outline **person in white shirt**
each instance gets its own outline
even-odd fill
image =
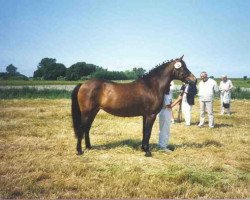
[[[231,81],[232,80],[229,80],[225,74],[224,76],[223,74],[222,79],[219,86],[220,93],[221,105],[221,114],[223,115],[226,110],[226,113],[230,115],[230,109],[231,95],[231,91],[233,87],[233,85]]]
[[[209,121],[209,126],[210,128],[214,128],[214,122],[213,107],[213,103],[214,93],[218,92],[218,86],[215,80],[208,78],[208,76],[206,72],[202,72],[200,76],[202,80],[199,82],[198,87],[198,94],[200,106],[200,121],[198,126],[201,127],[203,127],[205,122],[205,112],[207,109]]]
[[[158,146],[167,153],[172,152],[171,150],[167,148],[170,136],[170,132],[171,116],[171,103],[172,99],[171,98],[171,94],[167,93],[168,94],[164,94],[164,97],[163,106],[160,112],[159,113],[159,139]]]

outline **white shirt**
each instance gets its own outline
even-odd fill
[[[172,99],[170,99],[170,95],[168,94],[169,95],[165,94],[164,95],[163,108],[165,109],[166,106],[171,104]]]
[[[218,92],[218,86],[216,82],[212,79],[208,78],[208,80],[204,82],[203,80],[200,81],[198,85],[198,91],[199,89],[198,95],[200,100],[203,101],[212,101],[214,96],[214,93],[217,92]]]
[[[227,80],[226,82],[222,81],[220,82],[219,89],[222,93],[227,90],[231,90],[233,88],[233,84],[232,84],[231,80]]]
[[[169,93],[169,97],[172,101],[173,97],[173,92],[175,88],[174,82],[172,80],[171,83],[169,84],[171,84]]]

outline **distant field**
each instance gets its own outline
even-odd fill
[[[249,143],[250,135],[250,119],[249,100],[233,100],[232,105],[232,116],[219,116],[220,105],[218,100],[215,101],[215,117],[216,127],[213,129],[197,127],[198,119],[198,109],[197,100],[193,110],[193,125],[187,128],[184,123],[171,125],[171,132],[170,147],[175,150],[169,154],[157,150],[158,132],[158,118],[154,125],[150,142],[152,149],[153,157],[148,159],[140,149],[142,134],[142,117],[128,118],[114,117],[100,110],[90,132],[93,149],[85,152],[82,156],[75,156],[75,146],[76,142],[71,125],[70,100],[66,99],[60,100],[37,99],[31,100],[18,100],[0,100],[0,198],[23,199],[66,199],[93,198],[153,198],[157,199],[164,198],[184,199],[191,198],[213,199],[250,198],[250,147]],[[176,108],[174,112],[177,116]]]
[[[245,80],[243,79],[230,79],[232,82],[235,88],[236,87],[241,87],[250,88],[250,79]],[[220,79],[216,79],[217,83],[221,82],[220,81]]]
[[[76,85],[79,83],[85,82],[83,81],[36,81],[30,81],[32,80],[26,81],[13,81],[7,80],[9,81],[0,80],[0,86],[27,86],[44,85]],[[237,79],[231,79],[235,87],[243,87],[250,88],[250,81],[249,79],[245,80],[243,78],[239,78]],[[181,81],[176,80],[174,81],[176,85],[181,85]],[[126,80],[124,81],[115,81],[118,82],[130,82],[133,80]],[[220,80],[221,79],[215,79],[219,85]]]
[[[27,86],[44,85],[78,85],[76,84],[83,82],[81,81],[42,81],[34,80],[36,81],[31,80],[27,81],[19,80],[0,80],[0,86]]]
[[[32,99],[39,98],[58,99],[67,98],[67,99],[71,97],[71,92],[75,86],[71,85],[50,85],[42,86],[38,85],[36,86],[29,86],[31,87],[25,86],[0,86],[0,99]],[[235,99],[250,99],[250,90],[246,90],[246,89],[243,90],[238,87],[232,91],[232,98]],[[176,99],[179,94],[179,90],[178,89],[174,91],[174,99],[175,97]],[[219,98],[219,94],[216,94],[216,98]]]

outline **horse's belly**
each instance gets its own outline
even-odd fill
[[[150,112],[152,108],[149,103],[142,96],[135,92],[132,92],[132,94],[128,94],[125,92],[119,95],[115,95],[111,90],[110,92],[106,92],[102,97],[99,104],[100,108],[109,113],[113,115],[125,117],[140,116],[147,114],[153,114]]]
[[[123,117],[127,117],[140,116],[144,114],[143,111],[137,108],[128,107],[124,108],[116,108],[107,107],[103,108],[100,108],[107,112],[113,115]]]

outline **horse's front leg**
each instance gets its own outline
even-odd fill
[[[150,151],[149,145],[149,141],[151,136],[151,133],[154,122],[156,118],[156,114],[151,114],[153,115],[143,116],[143,133],[142,148],[145,152],[145,156],[147,157],[151,157],[152,155]]]
[[[82,155],[83,154],[82,147],[82,139],[80,136],[77,140],[77,148],[76,146],[77,151],[77,155]]]

